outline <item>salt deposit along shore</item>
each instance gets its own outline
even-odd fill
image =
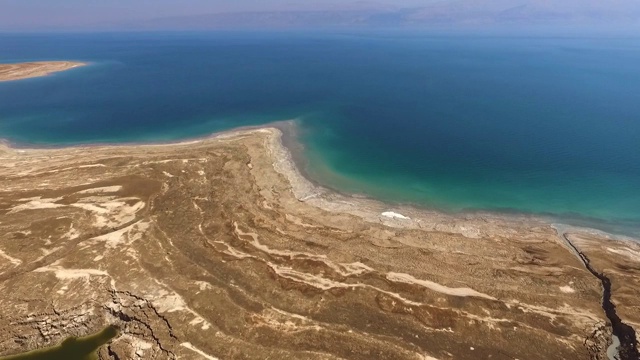
[[[31,62],[7,64],[0,64],[0,82],[7,81],[13,81],[37,77],[43,77],[55,73],[65,71],[82,66],[86,66],[86,63],[66,61],[44,61],[42,62]]]
[[[337,193],[314,184],[301,175],[277,128],[267,127],[226,132],[204,139],[173,144],[69,147],[60,149],[0,149],[0,355],[51,345],[70,335],[85,335],[113,323],[122,329],[121,335],[99,353],[101,358],[191,358],[420,359],[605,359],[614,332],[622,332],[620,358],[630,359],[637,354],[637,335],[640,319],[640,244],[580,229],[555,227],[541,219],[493,214],[447,214]]]

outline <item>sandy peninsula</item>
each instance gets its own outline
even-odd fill
[[[65,61],[49,61],[45,62],[32,62],[8,64],[0,64],[0,82],[5,81],[12,81],[30,78],[46,76],[55,73],[64,71],[86,65],[86,63]]]
[[[429,360],[470,359],[606,359],[614,334],[620,335],[620,359],[635,359],[640,325],[640,244],[582,230],[552,226],[542,220],[486,214],[451,215],[338,194],[315,185],[301,175],[282,141],[283,131],[270,127],[222,133],[207,139],[174,144],[73,147],[60,149],[18,149],[0,146],[0,354],[11,354],[57,343],[68,336],[87,335],[112,324],[122,329],[119,336],[99,353],[100,359],[414,359]]]

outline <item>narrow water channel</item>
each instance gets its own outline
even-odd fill
[[[611,360],[640,360],[640,353],[637,347],[635,329],[622,321],[622,319],[617,314],[615,305],[611,300],[611,280],[603,273],[596,271],[591,264],[589,258],[583,253],[571,242],[566,233],[562,235],[566,242],[578,255],[583,264],[590,273],[600,280],[603,288],[602,307],[610,324],[614,338],[613,343],[618,343],[617,352],[613,349],[609,348],[607,354]]]

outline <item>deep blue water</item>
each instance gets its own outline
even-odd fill
[[[0,62],[61,59],[89,61],[93,65],[48,77],[0,84],[0,136],[16,142],[46,145],[97,142],[153,141],[186,138],[233,127],[294,118],[300,119],[301,137],[309,162],[307,172],[319,182],[345,191],[366,194],[389,201],[408,202],[454,211],[479,209],[549,214],[609,230],[640,235],[640,65],[640,38],[601,38],[393,34],[294,34],[257,33],[157,34],[27,35],[0,35]]]

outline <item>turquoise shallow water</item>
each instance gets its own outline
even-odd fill
[[[344,191],[365,194],[393,202],[405,202],[452,211],[486,210],[546,214],[574,223],[640,236],[640,66],[639,38],[487,37],[467,35],[387,34],[159,33],[151,34],[120,34],[0,35],[0,62],[63,59],[90,61],[91,66],[45,78],[0,84],[0,136],[16,142],[50,145],[102,142],[152,141],[182,139],[240,126],[297,118],[308,162],[307,172],[319,182]]]

